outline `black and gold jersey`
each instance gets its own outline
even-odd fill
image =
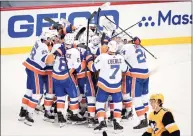
[[[157,112],[154,112],[156,111],[150,113],[149,118],[149,125],[147,129],[147,133],[150,134],[152,135],[150,136],[161,136],[163,132],[168,132],[170,134],[179,130],[179,129],[174,120],[172,113],[168,109],[162,108]]]

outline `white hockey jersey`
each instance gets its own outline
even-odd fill
[[[126,72],[128,68],[127,64],[125,62],[124,58],[120,55],[119,54],[117,55],[101,54],[95,59],[94,64],[91,60],[88,64],[88,68],[92,71],[94,72],[100,70],[99,75],[97,86],[101,88],[102,89],[107,92],[112,93],[120,92],[121,90],[121,84],[122,76],[122,72]]]
[[[46,60],[49,54],[48,46],[44,43],[43,43],[39,40],[38,39],[35,43],[35,45],[33,47],[29,56],[26,60],[26,61],[23,62],[23,65],[30,70],[35,72],[41,75],[45,75],[46,74],[44,69],[46,66]]]
[[[125,58],[126,62],[127,62],[133,67],[131,68],[130,68],[126,75],[132,76],[133,77],[140,78],[144,79],[149,77],[149,71],[147,66],[145,52],[143,48],[142,49],[140,45],[130,44],[125,44],[120,51],[120,54]]]
[[[53,78],[57,79],[58,80],[64,80],[68,78],[69,76],[68,72],[71,73],[75,70],[78,71],[81,69],[80,53],[77,49],[73,48],[66,50],[66,54],[65,58],[62,54],[62,56],[57,56],[55,60],[55,62],[53,66]],[[61,49],[65,47],[64,46],[58,49],[63,50],[65,49]],[[66,64],[67,61],[67,66]],[[63,52],[62,50],[61,52]]]

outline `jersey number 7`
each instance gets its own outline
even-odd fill
[[[120,65],[111,65],[111,69],[115,69],[115,70],[111,76],[110,75],[110,79],[115,79],[115,75],[116,75],[120,67]]]
[[[139,54],[137,55],[137,59],[138,63],[142,63],[147,61],[146,60],[145,58],[146,58],[145,53],[142,53],[144,52],[140,49],[136,49],[135,53]]]

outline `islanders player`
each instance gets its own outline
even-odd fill
[[[18,120],[25,120],[25,122],[24,123],[31,126],[34,122],[33,116],[34,112],[35,109],[39,101],[42,96],[43,92],[44,80],[46,73],[44,69],[45,68],[47,64],[51,64],[52,62],[53,55],[49,53],[49,51],[48,47],[50,44],[50,40],[51,35],[49,31],[45,31],[47,32],[43,32],[37,41],[36,41],[34,46],[33,47],[29,56],[23,64],[26,68],[27,78],[27,91],[24,96],[22,100],[22,105],[19,116],[20,116],[20,119]]]
[[[114,128],[115,132],[123,131],[123,127],[120,125],[122,106],[122,97],[121,86],[122,72],[123,72],[127,71],[128,67],[124,60],[124,59],[121,55],[117,54],[116,53],[118,46],[117,48],[117,43],[114,41],[112,41],[108,43],[108,53],[102,54],[97,57],[93,63],[92,58],[88,56],[87,58],[89,71],[90,70],[94,72],[100,70],[97,86],[99,87],[96,98],[96,106],[97,116],[99,121],[99,125],[95,128],[94,129],[95,132],[102,131],[106,129],[107,129],[106,121],[104,120],[105,116],[105,104],[110,94],[112,97],[112,99],[114,103],[114,121],[113,119]]]
[[[124,44],[120,52],[120,54],[125,58],[126,62],[127,62],[132,66],[123,78],[123,98],[127,112],[130,113],[131,111],[132,101],[134,105],[136,113],[140,120],[140,121],[139,125],[135,126],[134,129],[140,129],[148,126],[147,122],[146,113],[148,110],[148,95],[147,97],[149,90],[148,91],[149,79],[149,71],[146,63],[146,59],[145,52],[141,47],[140,45],[136,44],[126,44],[125,46]]]
[[[74,35],[70,33],[65,35],[65,45],[60,47],[55,51],[56,56],[55,62],[53,68],[53,73],[52,78],[53,76],[53,82],[55,91],[57,98],[57,109],[58,121],[61,128],[66,123],[66,119],[64,117],[64,111],[65,101],[67,94],[70,98],[70,109],[73,113],[73,115],[69,117],[72,121],[80,123],[81,122],[87,120],[78,116],[79,111],[78,94],[77,89],[72,77],[72,73],[75,71],[79,72],[81,68],[80,53],[76,48],[73,48],[74,39]],[[65,54],[65,58],[64,56]]]
[[[146,132],[141,136],[180,136],[180,131],[174,119],[173,115],[169,109],[163,108],[164,98],[164,96],[163,95],[159,93],[160,94],[152,94],[150,97],[150,105],[151,105],[153,110],[149,115],[149,125]]]

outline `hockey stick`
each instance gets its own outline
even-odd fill
[[[110,6],[111,3],[109,2],[107,2],[105,3],[98,8],[97,15],[97,28],[98,28],[99,24],[99,19],[100,11],[104,8]],[[97,31],[98,29],[97,30],[96,28],[96,33],[97,35]]]
[[[63,18],[61,18],[61,21],[68,25],[72,24],[71,23],[65,19]]]
[[[88,50],[88,46],[89,34],[89,26],[91,19],[95,16],[97,12],[95,11],[94,11],[89,18],[87,24],[87,36],[86,47],[87,45],[86,50],[86,57],[87,57],[88,53],[87,55]],[[85,76],[85,80],[84,87],[84,91],[86,94],[86,86],[87,72],[87,65],[88,65],[86,60]],[[85,59],[86,59],[86,58],[85,58]]]
[[[55,25],[59,25],[60,24],[56,22],[52,19],[48,17],[45,17],[44,20],[50,22],[50,23]]]
[[[117,27],[120,29],[133,40],[134,38],[123,29],[119,26]],[[150,54],[150,55],[156,59],[158,58],[156,57],[149,51],[143,46],[140,44],[140,46]],[[116,25],[114,22],[105,15],[106,18],[111,22]]]
[[[141,22],[143,21],[141,20],[131,26],[127,28],[121,32],[115,35],[110,38],[111,39],[117,36],[126,31],[130,29]]]

